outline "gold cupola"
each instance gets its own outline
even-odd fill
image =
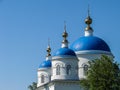
[[[49,41],[48,39],[48,43],[47,50],[46,48],[47,53],[46,57],[52,56],[51,55],[51,50],[49,42]]]
[[[68,34],[66,30],[66,23],[64,21],[64,31],[62,35],[63,39],[62,43],[62,47],[68,47],[68,39],[67,41]]]
[[[62,43],[68,43],[67,36],[68,38],[68,33],[66,31],[66,23],[64,21],[64,31],[62,35],[63,39]]]
[[[89,7],[88,10],[88,15],[86,19],[85,18],[85,22],[87,25],[85,29],[85,36],[89,36],[93,35],[93,30],[91,26],[90,26],[92,23],[92,18],[90,16]]]

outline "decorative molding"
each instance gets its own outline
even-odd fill
[[[105,54],[113,56],[113,54],[111,52],[99,50],[86,50],[82,51],[78,51],[74,52],[78,55],[81,54]]]
[[[59,60],[57,59],[61,60],[62,58],[62,61],[64,57],[64,60],[67,59],[73,59],[74,60],[78,58],[75,56],[66,55],[62,55],[60,56],[56,56],[52,57],[52,60]]]

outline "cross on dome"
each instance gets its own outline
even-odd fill
[[[63,39],[64,38],[62,42],[62,43],[67,42],[68,44],[67,36],[68,38],[68,33],[66,31],[66,22],[64,22],[64,31],[62,35]]]
[[[51,56],[51,52],[50,54],[51,50],[50,45],[50,40],[48,38],[48,46],[46,50],[47,52],[46,58],[47,57]]]
[[[92,36],[93,34],[93,30],[91,26],[90,26],[92,23],[92,17],[91,19],[90,14],[89,5],[88,7],[88,15],[86,19],[85,18],[85,22],[87,25],[85,29],[85,36]]]
[[[64,22],[64,31],[62,35],[63,39],[61,48],[62,47],[63,49],[64,47],[68,47],[68,39],[67,41],[68,34],[66,30],[66,22]]]

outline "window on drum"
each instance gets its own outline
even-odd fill
[[[87,75],[88,67],[89,66],[85,64],[83,67],[84,75]]]
[[[44,83],[45,81],[45,76],[43,75],[41,75],[41,83]]]
[[[60,65],[57,65],[56,70],[56,75],[60,75]]]
[[[71,65],[67,65],[66,70],[66,74],[69,75],[70,75],[71,69]]]

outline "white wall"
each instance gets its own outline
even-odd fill
[[[52,59],[52,75],[51,80],[53,80],[58,79],[56,80],[61,79],[63,80],[64,79],[78,79],[78,74],[77,70],[78,64],[78,59],[74,57],[73,59],[73,57],[67,58],[63,57],[65,58],[62,58],[56,57]],[[71,70],[70,75],[67,75],[66,72],[66,65],[71,65]],[[60,75],[56,75],[56,66],[59,65],[60,65],[61,68]]]
[[[38,69],[38,74],[37,72],[38,76],[38,80],[37,87],[38,87],[51,81],[51,68],[40,68],[42,69]],[[44,75],[45,76],[44,81],[44,83],[41,83],[41,75]]]
[[[77,53],[79,52],[76,53],[79,61],[78,64],[79,69],[78,67],[78,73],[79,79],[84,78],[86,78],[86,75],[85,77],[83,68],[84,64],[87,64],[88,66],[88,61],[100,58],[102,56],[100,55],[104,55],[103,54],[108,56],[112,58],[113,58],[113,56],[110,52],[100,51],[96,51],[98,50],[94,51],[90,51],[86,53],[85,51],[81,53],[82,52]]]

